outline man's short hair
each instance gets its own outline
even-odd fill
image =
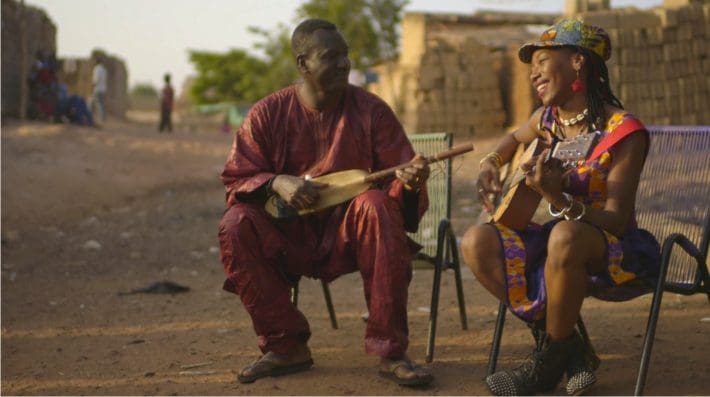
[[[291,49],[294,57],[308,52],[312,46],[311,39],[312,34],[317,30],[321,29],[334,31],[338,29],[334,24],[326,20],[313,18],[305,20],[298,25],[292,34],[291,43]]]

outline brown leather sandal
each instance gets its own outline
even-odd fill
[[[292,364],[284,365],[276,363],[270,356],[264,355],[253,363],[243,369],[237,376],[238,381],[241,383],[251,383],[261,378],[269,376],[273,377],[295,373],[307,370],[312,367],[314,362],[311,358],[303,362]],[[245,372],[250,372],[250,374],[245,374]]]
[[[400,360],[391,363],[389,371],[380,369],[378,373],[381,377],[392,381],[401,386],[425,386],[433,381],[433,376],[430,374],[426,374],[422,376],[417,376],[413,378],[404,378],[397,375],[397,370],[400,368],[404,368],[409,371],[415,373],[418,367],[408,360]]]

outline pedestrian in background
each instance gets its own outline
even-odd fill
[[[166,129],[168,133],[172,132],[172,124],[171,117],[173,105],[174,92],[173,88],[170,83],[171,79],[171,74],[164,74],[164,86],[161,92],[161,114],[159,128],[159,133]]]
[[[96,64],[93,69],[93,91],[91,107],[91,111],[95,116],[95,121],[105,122],[106,117],[105,108],[105,98],[107,90],[107,71],[104,65],[103,55],[96,55]]]

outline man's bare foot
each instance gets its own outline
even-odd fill
[[[251,383],[263,377],[270,376],[279,376],[304,371],[311,368],[313,362],[309,348],[306,344],[296,345],[289,353],[282,355],[272,352],[268,352],[253,363],[245,368],[239,373],[237,378],[240,383]]]
[[[392,381],[400,385],[411,386],[422,386],[427,385],[433,381],[433,377],[427,369],[415,365],[407,356],[400,359],[381,358],[379,368],[379,375]]]

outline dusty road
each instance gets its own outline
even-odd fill
[[[214,131],[157,135],[152,125],[112,122],[100,130],[54,125],[3,121],[2,132],[2,395],[374,395],[488,395],[483,379],[497,305],[466,270],[465,287],[469,325],[467,332],[459,328],[451,274],[445,274],[435,361],[430,365],[437,381],[425,390],[400,388],[376,376],[375,359],[363,353],[364,325],[360,317],[366,308],[358,275],[349,275],[333,282],[332,288],[340,329],[331,330],[317,281],[304,280],[299,305],[311,322],[313,334],[311,345],[317,365],[310,371],[289,377],[265,379],[243,386],[234,381],[238,370],[259,356],[250,322],[236,297],[221,290],[223,277],[217,249],[216,228],[223,209],[223,193],[218,177],[232,138]],[[710,357],[707,353],[710,309],[706,298],[666,295],[646,391],[650,394],[688,395],[709,394]],[[595,395],[632,394],[650,297],[643,297],[625,304],[611,304],[589,299],[582,310],[602,363]],[[417,269],[410,290],[411,357],[423,362],[432,271]],[[454,226],[460,232],[473,221],[477,212],[469,179],[475,173],[477,160],[491,145],[491,141],[479,141],[476,152],[457,164]],[[499,367],[515,366],[530,351],[532,339],[520,321],[508,320]],[[118,295],[163,279],[191,287],[188,293],[169,295],[144,294]]]

